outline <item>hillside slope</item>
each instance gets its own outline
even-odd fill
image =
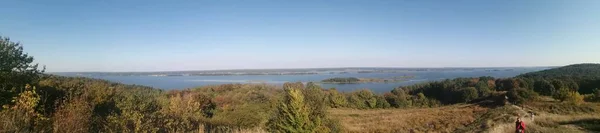
[[[516,77],[535,78],[566,78],[564,77],[573,78],[579,78],[588,79],[592,78],[596,79],[600,78],[600,64],[572,64],[574,65],[570,65],[562,67],[545,70],[523,74]]]
[[[528,73],[517,76],[517,78],[524,78],[536,80],[541,80],[554,81],[558,80],[562,82],[575,82],[578,86],[569,89],[578,89],[579,92],[583,94],[588,94],[594,92],[594,89],[600,88],[600,64],[573,64],[575,65],[570,65],[562,67],[556,68],[535,72]],[[557,86],[556,89],[560,89]]]

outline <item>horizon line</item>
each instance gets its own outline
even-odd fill
[[[482,67],[476,67],[470,66],[472,67],[316,67],[294,68],[260,68],[238,69],[211,69],[197,70],[199,69],[193,70],[168,70],[146,71],[71,71],[49,72],[44,72],[47,73],[129,73],[127,72],[134,73],[142,73],[163,72],[183,72],[204,71],[230,71],[251,70],[283,70],[304,69],[348,69],[369,68],[386,68],[407,69],[439,69],[460,68],[526,68],[547,67],[561,67],[559,66],[504,66]]]

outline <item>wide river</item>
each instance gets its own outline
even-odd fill
[[[376,78],[389,78],[403,76],[413,76],[415,77],[405,82],[382,83],[341,84],[320,84],[325,88],[336,88],[340,91],[351,91],[359,89],[370,89],[375,92],[380,93],[388,92],[394,88],[429,81],[435,81],[463,77],[471,77],[490,76],[500,78],[512,77],[524,73],[542,70],[547,68],[513,68],[509,69],[502,69],[498,71],[492,71],[484,69],[458,70],[415,71],[407,71],[391,73],[347,73],[303,75],[247,75],[225,76],[83,76],[94,78],[101,79],[128,84],[133,84],[149,86],[166,90],[192,88],[207,85],[213,85],[235,83],[264,83],[277,85],[281,85],[286,82],[317,82],[327,78],[340,77]],[[77,75],[61,73],[54,73],[58,75],[69,76],[77,76]]]

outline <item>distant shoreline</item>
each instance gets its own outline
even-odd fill
[[[329,74],[333,75],[340,74],[358,74],[381,73],[392,73],[415,72],[440,71],[512,71],[516,69],[548,68],[552,67],[501,67],[497,68],[489,67],[483,67],[481,68],[322,68],[300,69],[267,69],[245,70],[218,70],[196,71],[180,71],[158,72],[49,72],[49,74],[59,74],[86,76],[153,76],[157,77],[180,76],[235,76],[258,75],[308,75]]]

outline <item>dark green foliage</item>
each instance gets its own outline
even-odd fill
[[[466,87],[468,88],[463,88],[462,91],[461,95],[462,97],[463,102],[468,102],[477,98],[479,98],[478,92],[476,88],[472,87]]]
[[[409,86],[402,87],[402,91],[406,91],[414,97],[417,97],[420,92],[430,100],[428,101],[435,103],[439,102],[442,104],[452,104],[470,101],[476,99],[489,96],[494,90],[490,89],[489,86],[496,86],[492,78],[483,77],[486,81],[480,80],[480,78],[460,78],[449,80],[439,81],[420,84]],[[391,102],[399,101],[390,95],[386,97],[392,106],[396,106]],[[401,89],[393,89],[392,92],[400,90]]]
[[[322,80],[322,82],[338,83],[356,83],[360,82],[360,79],[354,77],[350,77],[346,78],[337,77],[335,78],[331,78]]]
[[[560,78],[564,77],[579,78],[600,78],[600,64],[573,64],[575,65],[570,65],[562,67],[551,69],[541,71],[537,72],[527,73],[519,76],[519,77],[534,78]]]
[[[552,85],[549,81],[545,80],[537,80],[539,81],[535,81],[534,86],[534,91],[535,91],[541,94],[541,95],[550,96],[556,92],[554,85]]]
[[[10,103],[11,98],[16,96],[20,93],[25,85],[37,82],[39,76],[44,70],[38,70],[38,64],[33,64],[34,58],[26,53],[24,53],[23,48],[21,44],[17,42],[12,42],[9,38],[0,36],[0,105],[4,105]]]
[[[496,90],[503,91],[507,91],[512,90],[516,88],[520,88],[519,86],[524,84],[520,84],[518,80],[516,79],[508,78],[510,79],[500,79],[496,80]]]
[[[411,105],[407,99],[407,94],[402,93],[395,95],[397,94],[389,93],[385,93],[384,96],[385,100],[389,103],[391,107],[395,107],[398,108],[403,107],[407,107]]]
[[[386,101],[386,100],[383,96],[376,96],[376,108],[388,108],[392,106]]]
[[[596,89],[598,88],[594,89],[592,94],[587,94],[586,97],[585,101],[590,102],[600,102],[600,89]]]
[[[507,92],[508,99],[511,103],[520,104],[531,101],[534,101],[538,96],[539,95],[535,92],[531,90],[522,88],[517,88]]]
[[[490,89],[487,83],[487,80],[485,80],[481,81],[481,77],[479,82],[477,82],[476,87],[478,94],[478,96],[482,97],[486,97],[490,95],[490,94],[494,91]]]
[[[600,89],[596,88],[597,89],[594,89],[593,93],[595,98],[598,99],[600,99]]]
[[[567,88],[567,87],[563,82],[562,80],[554,79],[553,81],[552,79],[552,84],[554,87],[555,88],[561,89],[562,88]]]
[[[593,89],[600,88],[600,71],[600,64],[575,64],[572,65],[551,69],[519,75],[518,77],[530,78],[531,79],[540,79],[553,80],[552,83],[556,89],[561,88],[568,88],[572,90],[576,90],[583,94],[587,94],[592,93]],[[556,80],[563,81],[560,83]]]
[[[569,89],[565,88],[559,88],[561,89],[557,89],[559,90],[555,92],[552,96],[553,98],[561,101],[565,101],[568,97],[571,92]]]

